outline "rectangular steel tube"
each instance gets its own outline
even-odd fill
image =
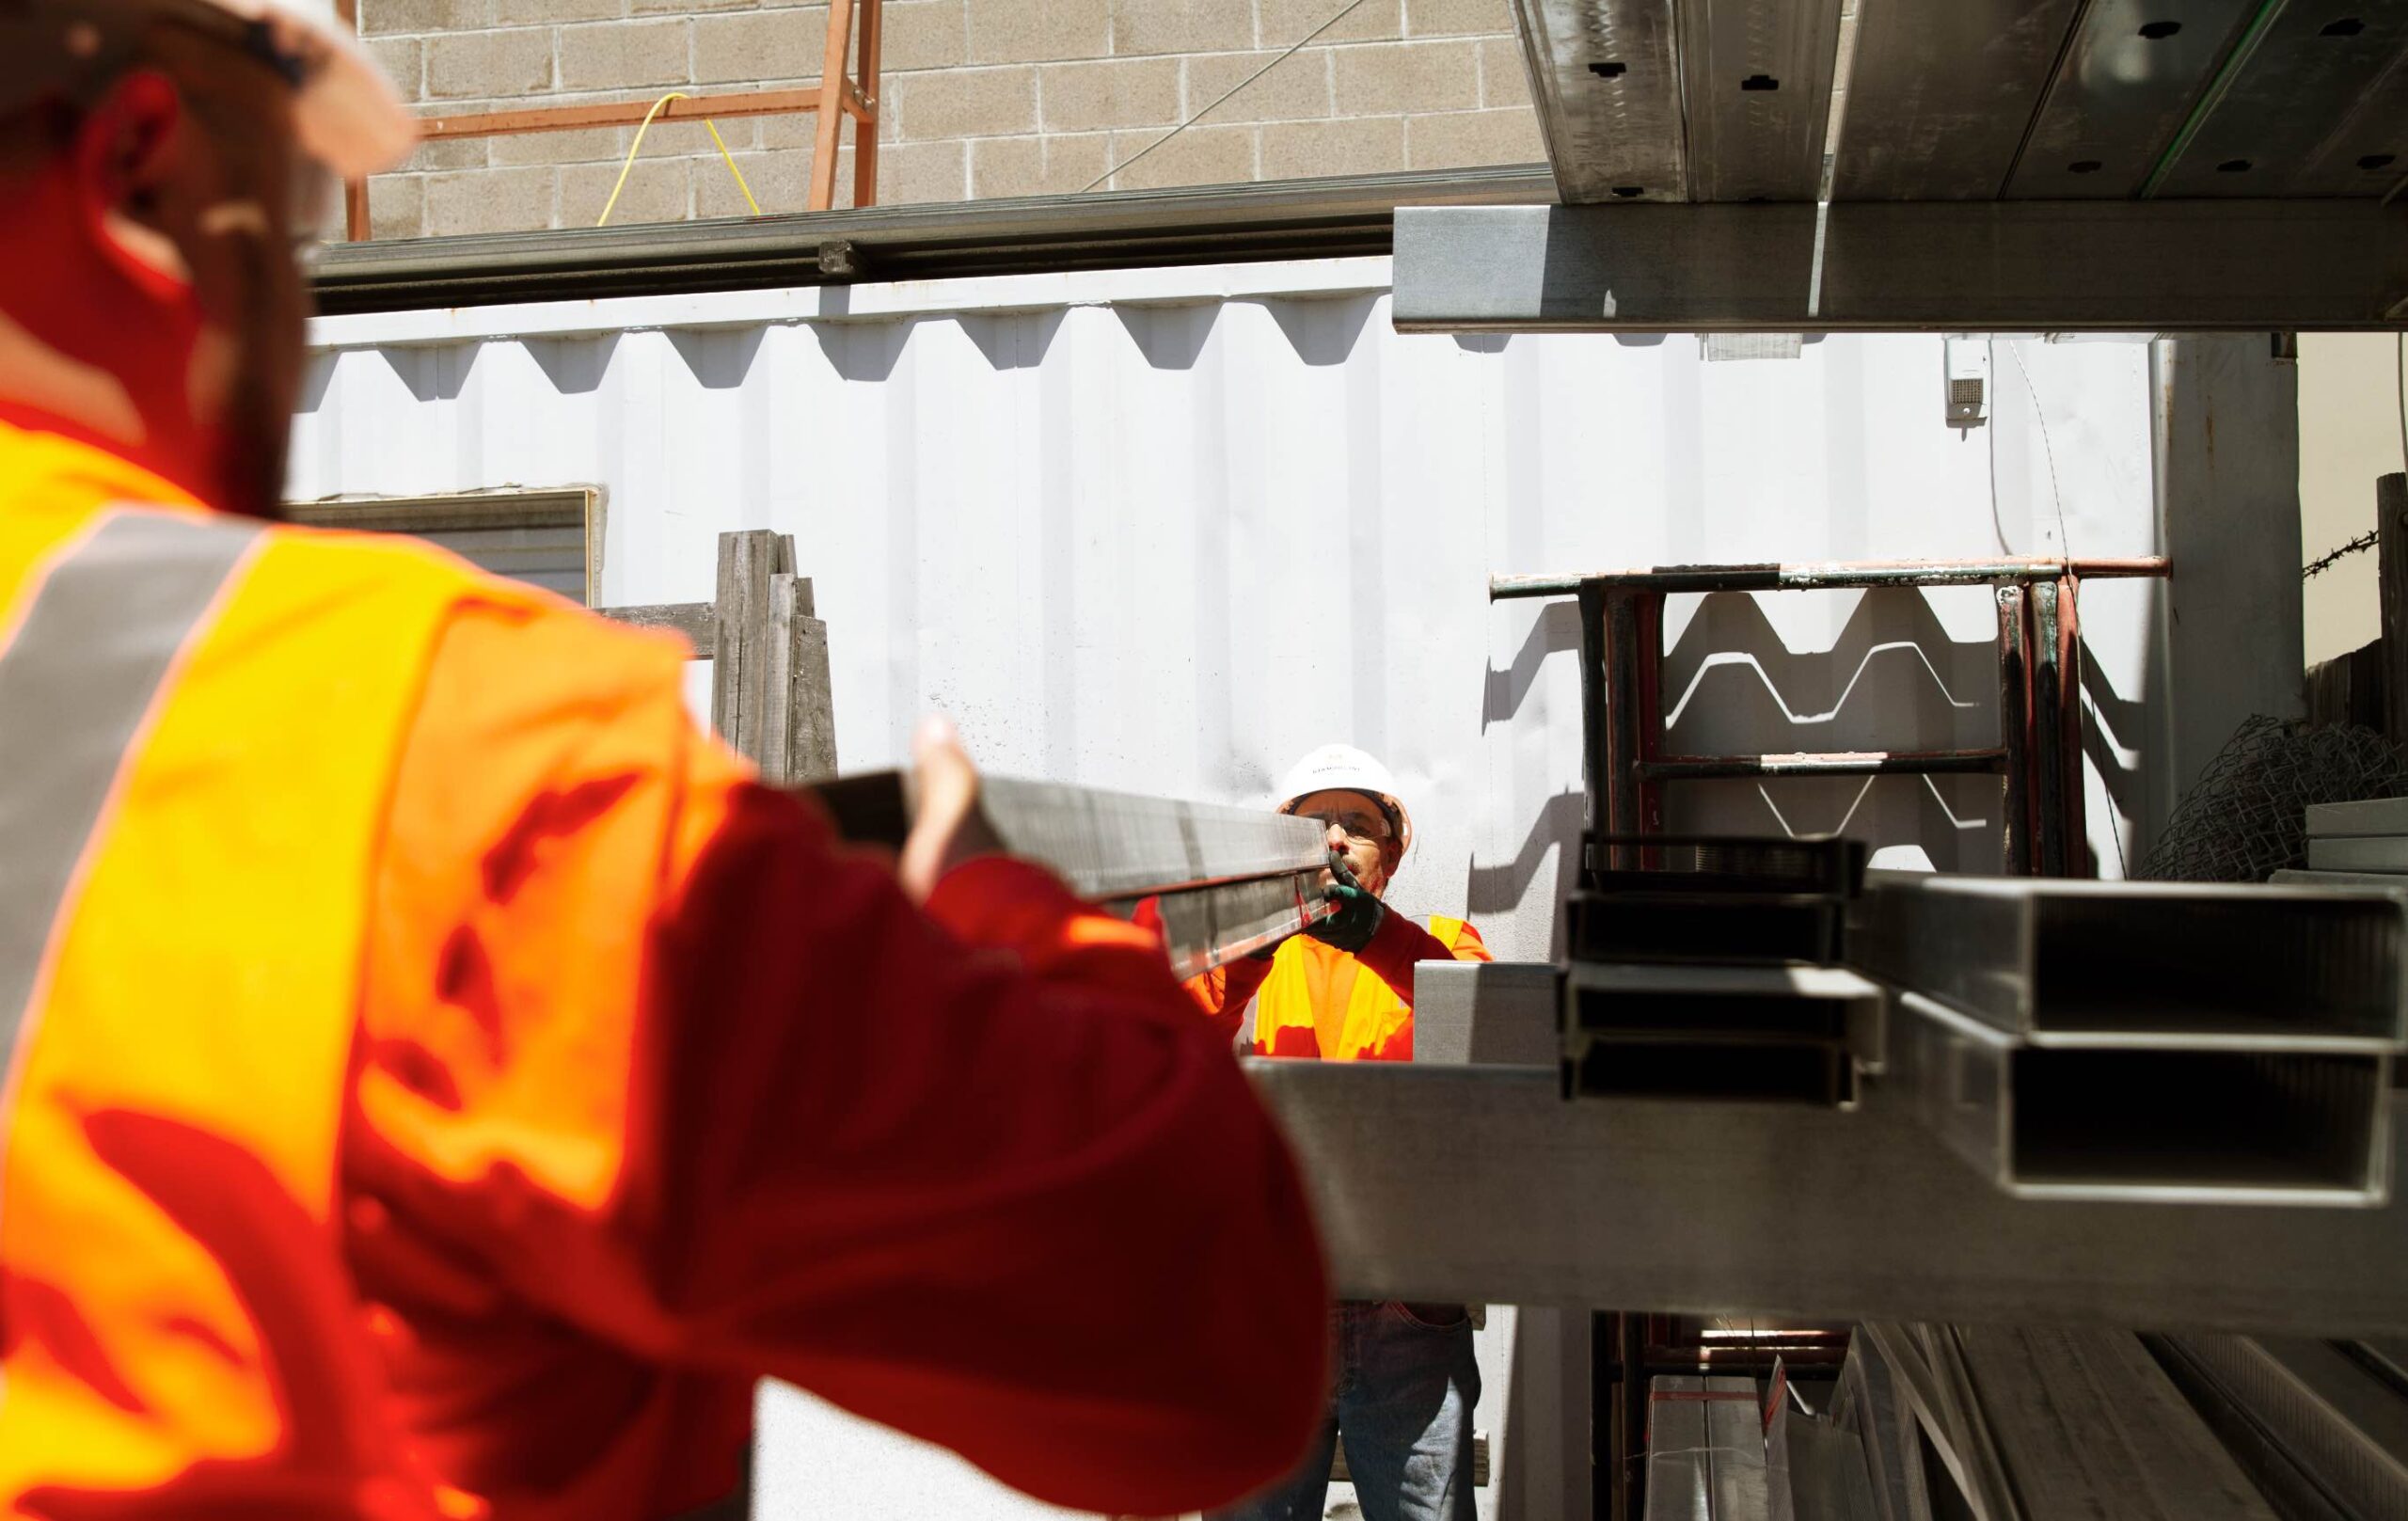
[[[1782,776],[1995,773],[2004,770],[2008,759],[2003,748],[1989,748],[1932,752],[1794,753],[1742,756],[1661,756],[1641,762],[1637,770],[1642,779],[1656,782]]]
[[[2380,1203],[2388,1193],[2388,1056],[2357,1053],[2036,1047],[1915,994],[1901,994],[1893,1022],[1890,1068],[1882,1079],[1904,1091],[1928,1128],[2004,1193],[2019,1198],[2226,1201],[2351,1205]]]
[[[2403,1038],[2403,978],[2408,976],[2408,911],[2392,896],[2271,886],[2078,881],[1874,872],[1849,911],[1848,959],[1876,978],[1934,999],[2034,1045],[2175,1045],[2374,1053],[2395,1050]]]
[[[2024,583],[2073,575],[2083,579],[2164,577],[2170,564],[2162,556],[2116,559],[1851,562],[1656,566],[1573,574],[1497,575],[1490,578],[1490,600],[1563,596],[1623,586],[1667,592],[1767,591],[1974,585],[2004,580]]]
[[[1331,911],[1319,891],[1327,853],[1321,828],[1312,822],[1269,812],[1018,779],[982,778],[980,807],[1007,851],[1051,866],[1081,897],[1126,915],[1144,898],[1155,900],[1175,973],[1185,978],[1287,938]],[[910,828],[911,782],[899,772],[880,772],[836,779],[805,788],[830,812],[845,839],[899,848]]]
[[[1620,839],[1590,837],[1585,846],[1592,859],[1600,856],[1600,846],[1637,845],[1641,848],[1636,869],[1594,871],[1590,886],[1597,892],[1761,892],[1851,895],[1861,886],[1868,852],[1863,842],[1838,836],[1766,836],[1645,835]]]
[[[1567,943],[1572,959],[1582,961],[1831,964],[1840,959],[1845,912],[1841,900],[1825,895],[1659,892],[1574,893],[1567,903]]]
[[[1967,1183],[1962,1162],[1930,1142],[1891,1082],[1869,1083],[1854,1113],[1795,1105],[1563,1104],[1555,1069],[1264,1061],[1248,1063],[1248,1076],[1289,1133],[1315,1199],[1337,1289],[1347,1297],[1591,1305],[1642,1304],[1669,1313],[2184,1326],[2316,1335],[2393,1335],[2408,1331],[2408,1208],[2307,1210],[2175,1201],[2140,1210],[2009,1196]]]

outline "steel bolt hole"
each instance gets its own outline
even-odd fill
[[[1758,73],[1748,77],[1741,82],[1739,87],[1742,91],[1775,91],[1781,87],[1778,79],[1766,74]]]
[[[2252,166],[2251,161],[2244,159],[2234,159],[2220,163],[2217,167],[2219,173],[2239,173],[2248,171]]]
[[[2163,40],[2177,35],[2181,29],[2181,23],[2173,21],[2157,21],[2143,24],[2139,29],[2139,37],[2152,40]]]
[[[2366,29],[2363,21],[2354,17],[2345,17],[2330,23],[2321,29],[2320,35],[2327,37],[2345,38],[2360,35]]]
[[[1626,64],[1618,60],[1592,62],[1588,67],[1591,72],[1600,78],[1610,79],[1621,77],[1626,72]]]
[[[2359,169],[2371,171],[2390,167],[2396,162],[2396,154],[2384,152],[2363,155],[2356,162]]]
[[[1617,198],[1639,198],[1644,194],[1644,187],[1633,185],[1613,186],[1610,193]]]
[[[2067,166],[2068,172],[2076,174],[2088,174],[2097,172],[2103,168],[2103,163],[2094,158],[2071,162]]]

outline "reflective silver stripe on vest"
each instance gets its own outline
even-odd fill
[[[12,1064],[19,1031],[74,873],[137,734],[174,659],[259,532],[259,526],[232,519],[201,521],[132,511],[113,512],[51,572],[0,660],[0,1075]]]

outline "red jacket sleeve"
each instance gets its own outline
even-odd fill
[[[1414,965],[1421,961],[1453,959],[1486,961],[1492,959],[1475,929],[1464,924],[1454,944],[1441,940],[1406,915],[1392,911],[1385,914],[1371,941],[1356,956],[1410,1007],[1415,997]]]
[[[1243,1024],[1245,1008],[1268,976],[1274,965],[1270,956],[1239,958],[1188,980],[1182,986],[1195,1005],[1205,1014],[1209,1026],[1226,1041],[1234,1042]]]
[[[696,1244],[664,1306],[692,1355],[751,1362],[862,1413],[946,1445],[1032,1495],[1079,1508],[1159,1514],[1227,1501],[1284,1472],[1321,1418],[1327,1293],[1301,1186],[1286,1150],[1223,1042],[1196,1020],[1148,938],[1081,908],[1049,874],[1017,861],[974,862],[943,880],[922,916],[904,901],[881,864],[832,852],[819,823],[787,800],[752,789],[740,796],[663,937],[663,966],[681,1029],[661,1054],[673,1154],[666,1170],[687,1192],[672,1234]]]
[[[559,612],[528,622],[499,612],[466,619],[445,643],[398,778],[363,997],[362,1059],[344,1154],[355,1270],[395,1330],[388,1360],[417,1452],[456,1488],[578,1496],[531,1515],[653,1514],[701,1499],[737,1454],[678,1435],[745,1419],[750,1377],[771,1374],[952,1450],[1039,1498],[1085,1510],[1162,1514],[1223,1503],[1282,1474],[1324,1414],[1327,1286],[1304,1192],[1280,1133],[1145,934],[1083,908],[1045,871],[1006,859],[969,863],[915,909],[879,859],[840,847],[818,810],[756,786],[684,717],[675,657],[631,660],[622,634]]]

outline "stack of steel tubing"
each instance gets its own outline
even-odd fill
[[[1896,990],[1884,1079],[1906,1087],[1922,1121],[2006,1192],[2017,1196],[2369,1205],[2388,1196],[2390,1065],[2401,1047],[2408,959],[2408,910],[2392,895],[2274,887],[1988,879],[1875,872],[1850,911],[1848,957],[1859,969]]]
[[[1846,906],[1863,875],[1863,846],[1837,837],[1764,839],[1606,835],[1588,842],[1589,860],[1600,863],[1567,904],[1570,961],[1563,988],[1561,1072],[1566,1098],[1678,1098],[1844,1104],[1853,1101],[1859,1066],[1878,1053],[1878,990],[1838,964]]]

